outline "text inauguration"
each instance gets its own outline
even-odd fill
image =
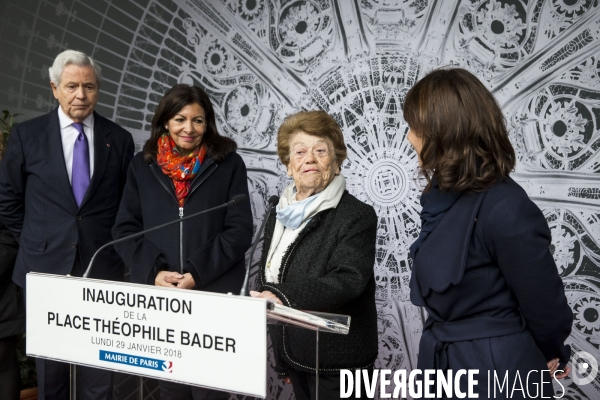
[[[135,307],[143,309],[163,311],[175,313],[192,314],[192,302],[189,300],[181,300],[176,298],[172,298],[156,296],[147,296],[142,294],[118,292],[110,290],[100,290],[83,288],[83,301],[110,304],[115,304],[119,306]]]

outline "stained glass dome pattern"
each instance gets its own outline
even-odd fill
[[[460,66],[474,72],[495,95],[503,108],[519,164],[513,175],[542,210],[552,231],[552,251],[575,315],[570,343],[574,350],[600,355],[600,7],[597,0],[448,0],[225,0],[33,1],[8,1],[2,18],[0,58],[3,62],[0,105],[31,115],[49,112],[55,105],[47,84],[47,68],[55,54],[66,48],[79,48],[99,60],[106,71],[98,110],[134,132],[139,150],[147,136],[153,111],[165,90],[179,81],[204,87],[213,100],[221,133],[236,139],[248,169],[252,205],[257,228],[269,197],[280,192],[289,181],[276,155],[276,130],[287,114],[303,109],[324,109],[342,125],[349,156],[342,169],[350,192],[376,209],[379,220],[375,269],[380,343],[376,368],[411,369],[416,366],[418,343],[425,314],[409,302],[408,283],[411,267],[407,249],[419,233],[419,198],[422,185],[416,157],[406,138],[408,128],[401,112],[407,90],[425,73],[440,66]],[[567,399],[599,399],[600,378],[579,388],[570,378],[565,381]],[[291,390],[270,374],[269,398],[292,399]]]

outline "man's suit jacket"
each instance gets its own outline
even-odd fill
[[[21,287],[25,287],[25,275],[31,271],[64,275],[70,273],[75,263],[75,256],[79,254],[81,265],[85,270],[94,252],[102,245],[112,240],[111,231],[116,216],[125,182],[127,169],[134,152],[133,138],[129,132],[94,112],[94,171],[86,194],[79,208],[76,203],[68,176],[64,158],[58,114],[58,108],[49,113],[19,124],[12,130],[5,154],[0,165],[0,219],[19,240],[20,247],[12,279]],[[102,279],[122,280],[124,269],[122,261],[110,246],[101,252],[95,260],[91,277]]]

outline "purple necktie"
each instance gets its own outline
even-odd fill
[[[90,182],[89,148],[87,138],[84,132],[82,123],[74,123],[72,124],[79,133],[74,144],[72,170],[72,189],[78,206],[80,206]]]

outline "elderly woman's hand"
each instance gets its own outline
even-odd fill
[[[283,304],[279,298],[271,292],[269,291],[258,292],[256,291],[250,291],[250,295],[251,297],[260,298],[264,298],[273,302],[281,305]]]

